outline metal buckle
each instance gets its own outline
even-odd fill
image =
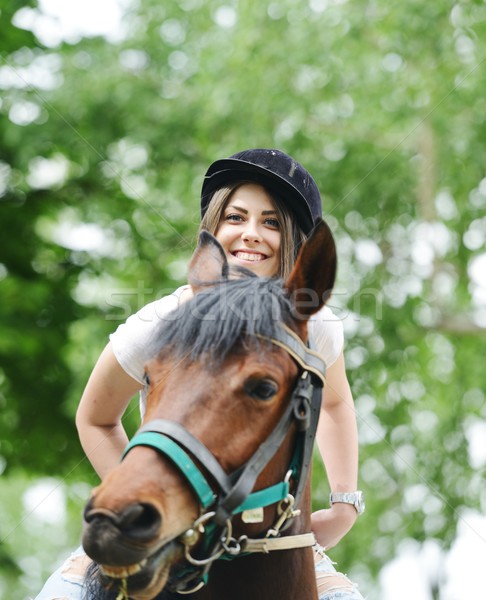
[[[267,531],[266,537],[276,537],[280,534],[280,530],[287,520],[297,517],[301,514],[301,510],[299,509],[294,510],[295,498],[289,493],[286,498],[279,503],[277,510],[280,516],[278,518],[272,528]]]
[[[232,524],[230,518],[226,522],[226,528],[219,540],[220,545],[220,549],[216,551],[206,559],[196,559],[191,555],[190,550],[199,539],[200,535],[205,532],[205,524],[215,516],[215,511],[211,511],[201,516],[194,522],[193,527],[189,529],[180,536],[179,541],[184,545],[184,555],[187,562],[194,566],[205,566],[210,564],[223,555],[226,551],[231,554],[235,552],[236,546],[232,547],[228,544],[238,543],[232,536]]]

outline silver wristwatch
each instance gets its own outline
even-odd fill
[[[344,503],[353,505],[359,515],[363,514],[365,510],[365,505],[364,496],[362,491],[359,490],[355,492],[330,492],[330,504],[339,503]]]

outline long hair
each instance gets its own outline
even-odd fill
[[[280,261],[279,270],[275,275],[284,279],[288,277],[294,265],[299,250],[306,237],[282,198],[278,196],[271,190],[262,185],[274,202],[281,233]],[[225,207],[232,194],[241,186],[246,183],[255,183],[251,181],[242,180],[227,185],[219,189],[214,192],[205,214],[201,221],[200,230],[204,229],[216,236],[222,216]]]

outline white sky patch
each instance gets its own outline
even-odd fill
[[[143,70],[148,66],[149,62],[149,56],[145,51],[136,49],[128,49],[121,52],[119,56],[119,60],[121,65],[126,69],[135,72],[139,72]]]
[[[468,268],[468,272],[471,282],[470,280],[469,290],[472,296],[472,303],[474,307],[473,319],[479,327],[486,328],[486,252],[473,258],[470,262]]]
[[[406,487],[403,491],[403,504],[405,505],[407,512],[412,512],[418,510],[422,507],[425,500],[428,496],[430,492],[428,487],[423,484],[418,484]]]
[[[323,154],[325,158],[331,162],[337,162],[341,160],[345,157],[347,152],[345,147],[343,143],[339,140],[325,145],[323,149]]]
[[[474,251],[478,250],[486,246],[486,217],[472,221],[463,236],[463,243],[469,250]]]
[[[322,13],[327,9],[329,4],[328,0],[310,0],[309,2],[309,6],[313,12],[318,13]]]
[[[78,283],[73,291],[72,296],[77,303],[84,306],[96,306],[105,311],[109,307],[114,307],[118,310],[127,304],[128,308],[128,313],[122,318],[126,319],[130,313],[129,300],[136,296],[138,290],[120,291],[120,283],[112,277],[106,274],[96,277],[83,273],[79,277]]]
[[[114,223],[112,227],[105,228],[95,223],[88,223],[83,221],[79,212],[72,208],[66,208],[59,213],[56,219],[41,217],[37,220],[35,228],[37,234],[42,238],[73,251],[86,252],[95,257],[102,257],[106,256],[118,259],[126,258],[131,252],[131,242],[130,231],[125,228],[121,222]]]
[[[134,142],[128,138],[123,138],[112,144],[108,148],[108,155],[111,160],[119,165],[119,168],[124,171],[127,170],[134,170],[142,168],[146,165],[149,155],[148,148],[142,144]]]
[[[27,101],[18,101],[12,105],[9,111],[9,117],[10,121],[19,126],[25,126],[30,124],[36,120],[41,114],[41,109],[39,105],[35,103]]]
[[[12,171],[10,166],[6,163],[0,161],[0,197],[2,197],[7,191],[11,176]]]
[[[341,318],[346,338],[350,339],[355,336],[359,329],[359,323],[360,315],[356,313],[348,312],[342,319]],[[331,308],[334,310],[334,307]]]
[[[458,278],[456,273],[450,273],[443,271],[437,273],[434,278],[432,282],[432,286],[435,293],[439,296],[452,296],[457,285]]]
[[[403,61],[402,57],[398,54],[394,53],[389,53],[384,56],[382,62],[382,66],[385,71],[390,72],[395,72],[399,70],[403,65]]]
[[[41,157],[37,157],[31,160],[29,164],[29,171],[27,175],[27,182],[33,189],[49,189],[62,186],[68,178],[70,162],[64,156],[60,154],[48,159]]]
[[[486,597],[485,565],[486,561],[486,516],[470,510],[464,513],[458,524],[458,534],[447,557],[444,570],[446,582],[441,595],[441,600],[466,600]]]
[[[384,439],[386,434],[386,428],[381,423],[376,415],[369,415],[359,423],[359,436],[360,444],[365,445],[372,445],[378,443]]]
[[[475,188],[470,192],[469,197],[469,202],[472,207],[480,209],[486,207],[486,178],[483,178],[480,182],[477,188]]]
[[[432,549],[428,551],[420,547],[419,543],[413,540],[404,540],[399,549],[395,558],[382,568],[379,578],[381,585],[381,600],[411,600],[433,600],[430,590],[430,578],[432,573],[437,570],[437,554],[441,551]]]
[[[84,37],[104,36],[109,42],[117,42],[125,38],[127,34],[123,21],[124,13],[132,1],[129,0],[69,0],[39,0],[39,9],[24,7],[17,11],[12,20],[14,25],[20,28],[32,31],[41,42],[48,47],[58,47],[63,41],[73,44],[77,43]]]
[[[452,219],[458,216],[458,210],[454,199],[452,195],[449,190],[443,190],[438,193],[435,199],[435,205],[438,215],[442,218],[446,220]]]
[[[428,266],[433,262],[434,258],[434,252],[433,248],[430,243],[425,240],[417,240],[413,245],[411,249],[411,255],[412,259],[417,265],[424,266]]]
[[[486,420],[475,420],[466,427],[466,437],[468,441],[469,458],[472,469],[480,469],[486,466]]]
[[[144,177],[140,175],[134,174],[126,174],[121,178],[120,183],[121,188],[124,194],[128,197],[135,200],[143,200],[149,192],[149,187]]]
[[[171,68],[175,70],[184,70],[188,66],[189,62],[189,58],[186,53],[181,51],[177,50],[170,54],[168,58],[168,62]]]
[[[383,566],[379,576],[380,588],[380,600],[433,600],[430,589],[440,581],[440,600],[467,600],[486,597],[486,586],[484,575],[484,566],[486,562],[486,516],[471,510],[462,514],[458,522],[457,536],[449,552],[444,553],[433,539],[422,544],[412,539],[404,540],[398,548],[395,558]]]
[[[356,241],[355,246],[355,254],[358,261],[367,266],[373,267],[379,264],[383,261],[383,256],[381,250],[376,242],[370,239],[361,239]]]
[[[38,479],[35,484],[29,487],[22,496],[22,502],[25,512],[31,517],[33,517],[42,523],[56,525],[64,525],[67,519],[66,495],[63,487],[58,480],[51,478]]]
[[[46,90],[54,89],[60,86],[63,82],[63,78],[61,74],[62,62],[61,57],[54,53],[40,55],[36,56],[29,49],[23,49],[17,52],[13,64],[8,64],[0,67],[0,89],[24,89],[32,87],[37,89]]]
[[[53,239],[59,244],[69,249],[79,251],[91,251],[101,249],[104,244],[105,238],[104,232],[102,228],[96,224],[88,223],[75,224],[64,222],[58,225],[53,233]]]
[[[440,222],[421,222],[414,229],[412,237],[412,257],[420,263],[420,254],[415,248],[419,248],[423,253],[428,246],[427,259],[432,260],[434,254],[443,257],[452,246],[452,241],[451,233],[447,226]]]
[[[473,258],[470,263],[468,268],[468,272],[471,279],[473,283],[482,288],[486,288],[486,252]]]
[[[167,264],[166,268],[169,274],[173,279],[178,280],[185,281],[188,269],[188,261],[185,257],[184,259],[177,259]]]
[[[161,26],[159,31],[162,39],[168,44],[172,46],[176,46],[181,45],[185,41],[186,37],[186,31],[184,26],[179,20],[175,19],[167,19]]]
[[[216,24],[222,28],[229,29],[233,28],[236,25],[238,18],[236,10],[230,6],[220,6],[214,13],[213,18]]]

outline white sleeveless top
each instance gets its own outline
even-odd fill
[[[144,386],[140,393],[140,401],[142,416],[145,408],[146,394],[145,383],[143,378],[145,365],[153,357],[148,353],[149,343],[155,330],[171,311],[178,307],[181,295],[190,286],[186,285],[180,287],[171,294],[146,305],[139,311],[131,316],[110,335],[110,339],[113,351],[118,362],[127,374]],[[313,337],[317,350],[323,358],[328,368],[336,361],[343,349],[344,340],[342,323],[326,305],[320,311],[311,317],[309,324],[309,332]]]

